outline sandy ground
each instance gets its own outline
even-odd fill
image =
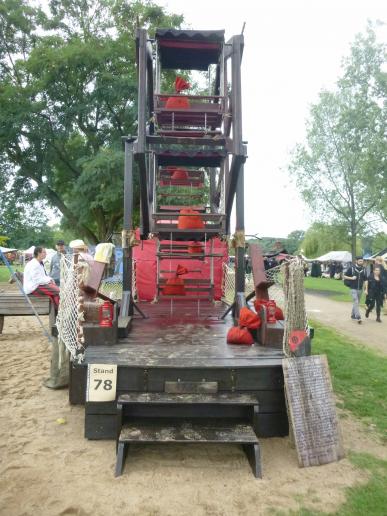
[[[352,304],[350,303],[335,301],[321,295],[316,295],[306,294],[305,298],[308,315],[308,317],[334,328],[344,335],[348,336],[357,340],[380,353],[387,354],[387,316],[383,312],[381,316],[382,324],[375,321],[376,318],[375,309],[370,315],[368,319],[365,318],[365,310],[361,308],[362,321],[361,325],[350,318]]]
[[[288,438],[262,440],[263,468],[264,479],[260,480],[254,478],[244,454],[238,446],[184,445],[145,446],[134,448],[127,460],[124,475],[114,479],[115,447],[112,441],[88,441],[83,438],[83,408],[69,406],[67,398],[67,390],[51,391],[41,385],[49,370],[49,348],[41,334],[37,323],[32,317],[6,318],[4,332],[0,338],[1,374],[0,391],[0,514],[5,516],[22,515],[80,515],[107,516],[119,514],[126,515],[247,515],[272,514],[277,510],[296,510],[300,507],[308,507],[313,510],[332,511],[345,501],[345,488],[367,480],[366,473],[355,469],[348,459],[329,465],[305,469],[298,468],[296,454]],[[371,431],[347,415],[343,415],[341,420],[346,450],[367,451],[387,460],[387,449],[381,445]]]

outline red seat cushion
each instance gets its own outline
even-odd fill
[[[180,210],[181,215],[178,219],[178,229],[204,229],[205,226],[203,221],[198,212],[189,208]],[[185,216],[189,214],[191,216]]]
[[[190,105],[189,99],[187,97],[183,96],[172,96],[167,99],[165,106],[166,109],[189,109]]]
[[[166,283],[162,290],[164,295],[185,295],[185,288],[184,281],[182,278],[176,277],[172,277],[174,278],[169,278]]]

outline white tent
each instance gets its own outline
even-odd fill
[[[381,256],[384,260],[387,260],[387,248],[384,249],[374,254],[369,258],[372,260],[374,260],[377,256]]]
[[[5,253],[16,252],[17,250],[18,249],[11,248],[1,247],[0,245],[0,249],[5,255]]]
[[[345,263],[349,263],[352,262],[352,256],[350,252],[346,251],[332,251],[330,252],[325,254],[319,257],[314,259],[314,261],[324,262],[333,261]]]
[[[53,249],[47,248],[46,249],[46,257],[44,261],[45,264],[51,262],[52,257],[57,251]],[[29,257],[33,256],[35,246],[31,246],[29,249],[22,251],[22,254],[25,256],[23,257],[31,256]]]

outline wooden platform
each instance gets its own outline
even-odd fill
[[[249,346],[228,345],[226,341],[227,331],[233,323],[232,317],[220,318],[227,306],[220,302],[214,304],[205,300],[176,300],[161,300],[157,303],[140,303],[140,308],[149,318],[141,319],[137,314],[132,320],[132,327],[128,337],[111,346],[88,346],[83,367],[73,367],[72,376],[78,378],[70,392],[70,400],[74,403],[84,402],[86,368],[87,364],[117,364],[117,396],[133,393],[164,393],[173,385],[181,387],[181,393],[199,392],[202,385],[208,383],[216,387],[216,392],[254,395],[258,400],[260,408],[257,426],[258,436],[284,436],[289,432],[284,398],[282,366],[282,351],[257,345]],[[86,403],[85,436],[91,439],[116,438],[116,402],[106,403]],[[184,407],[149,403],[134,407],[132,413],[138,417],[159,417],[161,405],[164,417],[198,417],[198,413],[192,405]],[[242,404],[235,406],[225,405],[218,407],[217,417],[247,418],[250,409]]]

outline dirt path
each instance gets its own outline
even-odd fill
[[[350,318],[351,310],[351,303],[334,301],[324,296],[308,294],[305,295],[307,311],[309,317],[334,328],[345,335],[355,339],[381,353],[387,354],[387,316],[382,314],[382,324],[375,321],[376,316],[374,312],[370,315],[369,320],[364,317],[364,310],[361,310],[362,318],[362,324],[360,325],[355,321]]]
[[[49,351],[34,318],[6,318],[4,332],[0,339],[0,400],[0,514],[5,516],[104,515],[179,515],[201,516],[206,515],[251,515],[272,514],[276,511],[298,510],[302,506],[314,511],[333,511],[345,501],[345,488],[367,480],[367,473],[358,470],[346,459],[326,466],[304,469],[298,468],[296,454],[288,439],[262,439],[263,470],[264,478],[257,481],[252,475],[247,461],[239,446],[175,445],[134,447],[127,461],[123,477],[113,478],[115,446],[113,441],[88,441],[83,438],[84,407],[68,405],[67,390],[51,391],[41,386],[42,379],[48,375]],[[342,418],[342,427],[346,449],[370,452],[387,460],[387,451],[368,430],[349,416]]]

